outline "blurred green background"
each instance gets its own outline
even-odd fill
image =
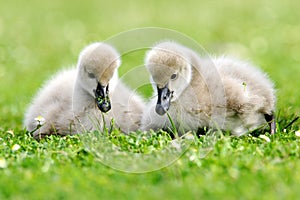
[[[156,0],[152,1],[145,0],[135,1],[102,1],[95,0],[79,1],[61,1],[57,0],[47,1],[34,0],[22,1],[14,0],[8,1],[0,0],[0,104],[1,110],[0,117],[1,127],[21,127],[23,112],[41,84],[59,69],[75,64],[79,53],[84,46],[93,41],[101,41],[121,32],[136,28],[147,27],[161,27],[176,30],[191,37],[204,47],[209,53],[218,55],[223,54],[236,56],[250,61],[259,66],[268,73],[276,85],[278,97],[278,109],[290,109],[294,112],[299,113],[300,93],[298,88],[300,84],[300,14],[299,10],[300,4],[298,0],[283,1],[279,0],[267,1],[240,1],[236,0],[212,1],[181,0],[165,1]],[[125,63],[135,62],[130,60]]]
[[[294,199],[299,193],[299,148],[299,139],[295,136],[293,128],[288,134],[282,133],[274,136],[269,143],[260,138],[249,137],[243,138],[224,137],[216,146],[212,154],[206,159],[199,160],[197,152],[192,149],[174,165],[156,172],[138,175],[119,173],[96,162],[92,156],[84,151],[75,137],[60,138],[56,137],[38,143],[26,135],[20,138],[24,111],[39,87],[57,71],[76,64],[78,55],[83,47],[93,41],[103,41],[121,32],[141,27],[161,27],[178,31],[192,38],[200,44],[212,55],[231,55],[250,61],[268,73],[276,85],[278,100],[278,111],[285,112],[287,116],[300,113],[300,21],[300,0],[257,0],[249,1],[227,0],[218,1],[188,0],[159,1],[161,0],[117,1],[88,0],[84,1],[70,0],[53,0],[49,1],[35,0],[0,0],[0,104],[1,162],[7,162],[9,166],[0,167],[0,179],[3,197],[13,197],[18,200],[27,195],[34,198],[49,196],[63,199],[67,194],[73,198],[85,197],[86,193],[93,198],[100,196],[109,199],[113,196],[117,198],[159,198],[166,196],[175,198],[198,197],[217,199],[225,198],[274,199]],[[119,72],[124,74],[130,67],[143,62],[143,53],[137,52],[126,56]],[[10,149],[15,143],[21,145],[21,149],[15,152]],[[289,122],[292,118],[284,120]]]

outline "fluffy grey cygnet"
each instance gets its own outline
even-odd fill
[[[98,130],[102,130],[104,124],[108,127],[113,117],[116,126],[125,132],[135,131],[139,128],[142,112],[145,106],[142,98],[123,84],[118,78],[118,74],[117,70],[121,63],[119,54],[111,45],[96,42],[91,44],[84,48],[80,54],[76,68],[61,71],[56,75],[42,87],[25,113],[25,117],[24,124],[28,131],[33,132],[33,137],[38,138],[53,134],[66,135],[80,133],[87,131]]]
[[[273,113],[275,109],[276,96],[273,84],[266,75],[257,68],[248,63],[236,59],[225,57],[203,58],[190,49],[175,42],[168,41],[157,44],[147,53],[145,61],[146,67],[150,73],[156,97],[147,105],[143,115],[141,130],[147,130],[152,129],[156,130],[161,128],[165,129],[172,128],[170,121],[167,114],[169,114],[177,129],[181,134],[187,131],[205,127],[219,128],[225,130],[229,130],[234,135],[239,136],[264,125],[268,122],[271,128],[271,133],[275,133],[275,121]]]

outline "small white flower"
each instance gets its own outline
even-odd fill
[[[270,142],[271,141],[270,138],[265,135],[260,135],[259,138],[260,138],[266,141],[266,142]]]
[[[20,145],[18,144],[14,144],[11,149],[13,150],[11,151],[16,151],[20,149]]]
[[[186,139],[191,140],[195,139],[194,138],[194,135],[190,132],[192,131],[187,132],[183,137]]]
[[[296,130],[298,131],[295,131],[295,135],[298,137],[300,137],[300,130]]]
[[[175,149],[179,151],[180,149],[181,151],[181,146],[179,142],[175,140],[173,140],[169,143],[171,143],[171,146],[175,148]]]
[[[195,155],[191,155],[189,158],[190,161],[193,161],[197,158],[196,157]]]
[[[34,119],[38,124],[39,125],[43,125],[45,121],[45,117],[44,119],[42,116],[38,116],[35,118]]]
[[[14,136],[14,131],[12,130],[8,130],[7,133],[12,134],[10,135]]]
[[[0,168],[6,168],[7,167],[7,163],[5,159],[4,158],[0,158]]]

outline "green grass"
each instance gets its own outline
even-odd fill
[[[300,93],[298,88],[300,84],[300,25],[299,0],[285,1],[239,1],[235,0],[215,1],[198,1],[194,0],[180,1],[102,1],[90,0],[83,3],[79,1],[36,1],[0,0],[0,143],[0,199],[80,199],[84,198],[105,199],[154,199],[158,198],[177,199],[298,199],[300,195],[299,187],[300,181],[300,139],[294,132],[300,129],[298,120],[284,131],[284,127],[296,117],[300,115]],[[193,139],[189,145],[172,164],[156,171],[138,174],[121,172],[103,164],[96,153],[87,146],[85,140],[79,136],[60,137],[52,136],[38,142],[31,137],[23,128],[22,122],[24,113],[33,96],[44,81],[61,68],[74,65],[81,49],[87,44],[93,41],[102,41],[120,32],[134,28],[155,26],[173,29],[189,36],[199,43],[211,54],[224,54],[233,55],[248,60],[259,66],[270,75],[276,86],[278,99],[277,109],[279,134],[273,135],[266,134],[270,141],[260,137],[244,136],[237,139],[226,134],[221,136],[206,156],[201,147],[205,144],[205,137]],[[114,130],[114,134],[107,138],[120,150],[130,153],[142,152],[147,155],[172,145],[170,137],[163,132],[144,135],[137,133],[127,137]],[[119,74],[125,74],[134,66],[141,65],[143,61],[143,53],[137,52],[124,57]],[[137,158],[131,155],[124,164],[135,164]],[[150,96],[149,87],[141,88],[145,96]],[[159,154],[157,160],[162,162],[169,158]]]

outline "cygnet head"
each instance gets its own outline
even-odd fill
[[[174,42],[162,42],[155,46],[147,53],[145,61],[146,67],[150,73],[153,85],[157,88],[157,92],[158,96],[156,107],[156,112],[160,115],[164,115],[168,110],[170,106],[171,102],[177,100],[182,93],[190,83],[192,75],[192,68],[190,63],[190,59],[186,48]]]
[[[107,44],[101,43],[93,43],[85,48],[81,53],[79,57],[78,66],[78,74],[80,83],[83,88],[87,92],[92,96],[94,96],[98,107],[102,112],[107,112],[111,109],[111,105],[109,97],[109,84],[111,80],[117,77],[117,69],[120,65],[121,62],[119,53],[111,46]]]

